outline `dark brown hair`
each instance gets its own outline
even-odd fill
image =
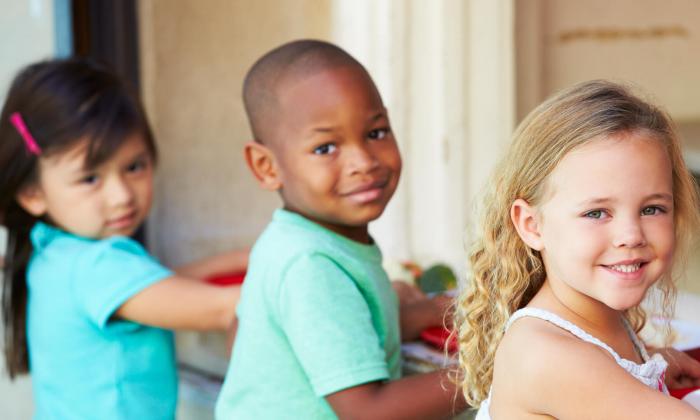
[[[11,378],[29,371],[26,325],[26,306],[28,294],[26,278],[27,266],[32,250],[29,233],[37,220],[18,205],[16,197],[22,189],[38,181],[38,159],[69,150],[80,141],[88,140],[86,168],[94,168],[112,156],[127,137],[135,133],[142,134],[154,159],[156,155],[156,147],[144,112],[136,96],[118,77],[97,63],[79,57],[39,62],[26,67],[15,77],[0,115],[0,223],[8,230],[8,241],[3,270],[2,305],[7,369]],[[40,156],[30,153],[18,131],[10,122],[10,116],[18,112],[41,151]]]

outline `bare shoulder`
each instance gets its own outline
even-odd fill
[[[682,403],[644,385],[617,364],[614,358],[605,350],[593,344],[583,341],[555,325],[540,319],[527,317],[516,321],[506,333],[496,354],[492,393],[492,411],[527,417],[545,414],[558,418],[590,416],[594,418],[629,418],[632,414],[646,416],[653,412],[677,414],[677,418],[699,418],[698,413]]]

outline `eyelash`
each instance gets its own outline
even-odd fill
[[[139,160],[134,162],[127,166],[127,171],[130,172],[135,172],[143,170],[147,167],[147,162],[146,162],[142,160]]]
[[[648,206],[643,208],[640,213],[643,216],[652,216],[660,214],[664,214],[668,212],[664,207],[656,205],[651,205],[653,206]],[[595,217],[591,215],[594,213],[600,213],[601,215],[605,214],[609,215],[608,211],[603,209],[597,209],[584,212],[583,217],[601,220],[604,217]],[[649,215],[644,213],[647,209],[651,209],[655,211]]]
[[[386,127],[382,127],[383,128],[372,129],[368,134],[369,139],[378,140],[384,139],[387,135],[388,136],[390,132],[390,128]],[[377,136],[381,133],[381,137]]]
[[[313,153],[317,155],[326,155],[332,153],[337,147],[335,144],[331,143],[326,143],[316,147],[313,151]],[[328,150],[326,149],[331,149],[332,147],[332,150]]]
[[[91,175],[87,175],[79,180],[79,183],[82,184],[94,185],[98,180],[99,178],[98,176],[94,174],[89,174]]]

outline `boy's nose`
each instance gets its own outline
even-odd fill
[[[132,188],[126,181],[118,177],[114,177],[106,184],[106,194],[108,202],[112,206],[120,206],[130,204],[134,196]]]
[[[350,150],[349,162],[349,166],[352,173],[357,172],[368,172],[374,169],[378,166],[379,162],[377,158],[372,151],[365,147],[356,147]]]
[[[622,221],[616,230],[613,243],[615,247],[624,247],[633,248],[642,247],[647,244],[643,229],[638,218],[635,220]]]

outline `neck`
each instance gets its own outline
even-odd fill
[[[372,244],[373,241],[368,231],[368,225],[364,224],[356,226],[335,223],[308,215],[295,210],[295,209],[285,206],[285,210],[298,214],[318,224],[331,231],[354,241],[364,244]]]
[[[604,336],[611,332],[624,328],[621,321],[622,312],[611,308],[600,302],[576,291],[560,287],[546,279],[543,286],[532,301],[536,306],[542,306],[547,309],[551,309],[559,315],[590,332]]]

